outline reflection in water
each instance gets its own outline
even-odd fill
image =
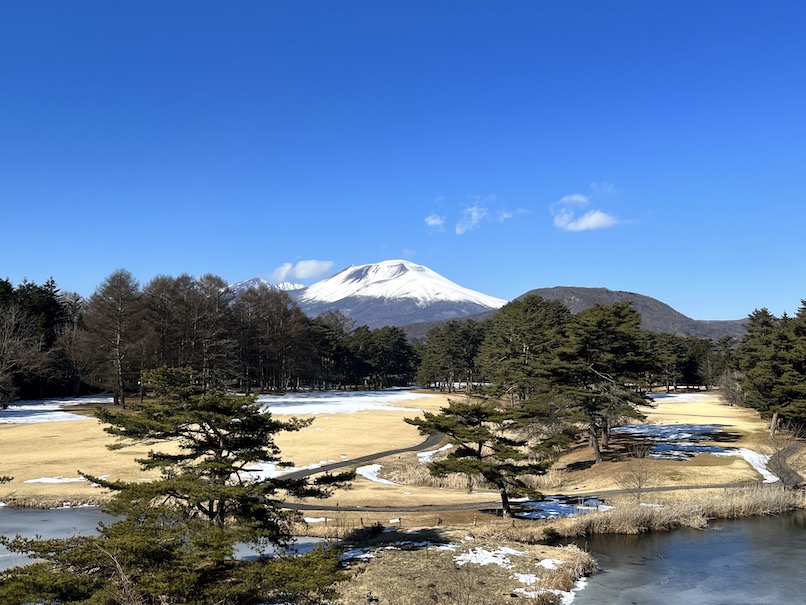
[[[600,573],[590,578],[587,589],[577,595],[573,605],[608,604],[667,605],[671,604],[734,605],[789,603],[802,603],[806,594],[806,577],[802,573],[802,563],[806,550],[806,510],[784,516],[741,520],[714,521],[708,530],[681,530],[637,536],[596,536],[576,543],[590,551],[600,564]]]
[[[63,538],[75,535],[96,535],[99,523],[109,523],[114,521],[114,517],[105,514],[97,507],[61,508],[57,509],[15,508],[0,508],[0,535],[11,537],[18,535],[30,538],[38,537],[45,538]],[[30,562],[28,557],[15,553],[11,553],[0,545],[0,570]],[[302,537],[294,540],[287,552],[296,553],[304,553],[322,543],[323,539]],[[236,558],[255,559],[259,554],[254,548],[243,545],[237,545],[235,554]],[[268,555],[273,549],[266,549],[263,553]]]

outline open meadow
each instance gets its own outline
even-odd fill
[[[139,444],[112,451],[106,447],[115,441],[91,415],[92,408],[71,407],[71,411],[90,415],[81,420],[0,425],[0,473],[14,477],[11,482],[0,486],[0,500],[9,504],[43,505],[103,502],[106,492],[81,480],[78,471],[102,477],[132,481],[149,480],[152,476],[141,471],[135,460],[148,452],[149,446]],[[315,467],[388,450],[411,447],[424,440],[415,428],[403,421],[427,411],[436,412],[449,401],[447,395],[424,392],[414,399],[409,391],[405,400],[367,409],[356,408],[334,413],[323,412],[321,407],[314,408],[313,423],[299,432],[278,434],[277,441],[285,459],[293,461],[295,469]],[[482,488],[468,494],[464,478],[433,480],[415,452],[406,452],[372,462],[381,465],[357,477],[350,490],[342,490],[321,504],[327,507],[407,507],[496,501],[498,494]],[[648,425],[717,425],[731,442],[723,445],[764,453],[770,446],[765,423],[754,410],[723,405],[717,391],[657,397],[655,407],[645,409]],[[590,494],[623,490],[623,472],[632,439],[629,435],[615,435],[602,463],[593,466],[591,450],[582,441],[562,457],[536,487],[545,493]],[[649,460],[652,487],[693,487],[760,482],[759,471],[741,457],[704,453],[681,460]],[[268,400],[273,410],[285,410],[272,402],[283,400],[282,396]],[[471,515],[461,510],[456,517],[466,519]],[[305,406],[293,406],[295,414]],[[421,514],[411,513],[424,522]]]

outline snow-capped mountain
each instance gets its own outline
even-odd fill
[[[303,290],[292,293],[300,306],[308,315],[315,316],[327,310],[340,310],[361,325],[365,324],[372,328],[388,325],[404,325],[416,322],[459,318],[503,306],[507,301],[462,287],[426,267],[403,260],[391,260],[368,265],[351,266],[338,273]]]
[[[265,286],[271,289],[287,291],[290,293],[294,291],[300,290],[305,288],[305,286],[300,284],[296,284],[289,282],[282,282],[278,284],[273,284],[264,279],[259,277],[255,277],[250,279],[238,282],[229,286],[230,291],[234,293],[237,296],[249,289]]]

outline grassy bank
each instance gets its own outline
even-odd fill
[[[522,602],[537,605],[555,605],[574,588],[578,579],[597,572],[597,564],[589,554],[574,546],[554,547],[524,544],[515,540],[485,539],[461,531],[446,529],[426,529],[415,532],[400,532],[376,527],[366,528],[346,537],[346,542],[363,558],[351,564],[352,577],[338,586],[341,605],[365,605],[369,592],[381,602],[399,605],[420,605],[425,602],[440,605],[495,605],[516,597]]]

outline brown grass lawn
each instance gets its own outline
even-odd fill
[[[140,445],[116,451],[107,450],[106,445],[113,442],[94,418],[81,421],[20,425],[0,425],[0,473],[15,477],[9,484],[0,485],[0,501],[10,503],[94,502],[105,498],[104,491],[84,483],[24,483],[28,480],[44,477],[78,477],[77,471],[127,480],[146,480],[150,477],[142,472],[134,460],[145,455],[149,448]],[[367,411],[350,414],[325,414],[317,416],[312,425],[298,432],[278,435],[277,441],[283,453],[298,466],[348,459],[375,452],[411,446],[423,440],[415,428],[403,422],[403,418],[418,416],[424,411],[435,411],[448,403],[445,395],[404,403],[408,410]],[[662,400],[655,409],[648,410],[648,423],[712,423],[726,425],[724,429],[740,437],[736,444],[757,449],[765,437],[765,424],[753,410],[731,407],[721,403],[717,394],[709,393],[692,402],[675,403]],[[490,492],[469,494],[462,488],[448,489],[379,484],[358,476],[350,490],[339,492],[325,502],[329,505],[407,506],[496,500],[496,495]],[[719,483],[738,483],[757,480],[759,475],[741,458],[700,456],[687,462],[654,461],[662,485],[705,485]],[[616,439],[605,463],[591,467],[592,456],[589,448],[582,443],[558,462],[556,467],[578,469],[564,473],[562,483],[550,490],[555,493],[588,493],[619,488],[616,477],[623,463],[618,461],[627,444]],[[415,460],[415,454],[409,453],[400,458]]]

